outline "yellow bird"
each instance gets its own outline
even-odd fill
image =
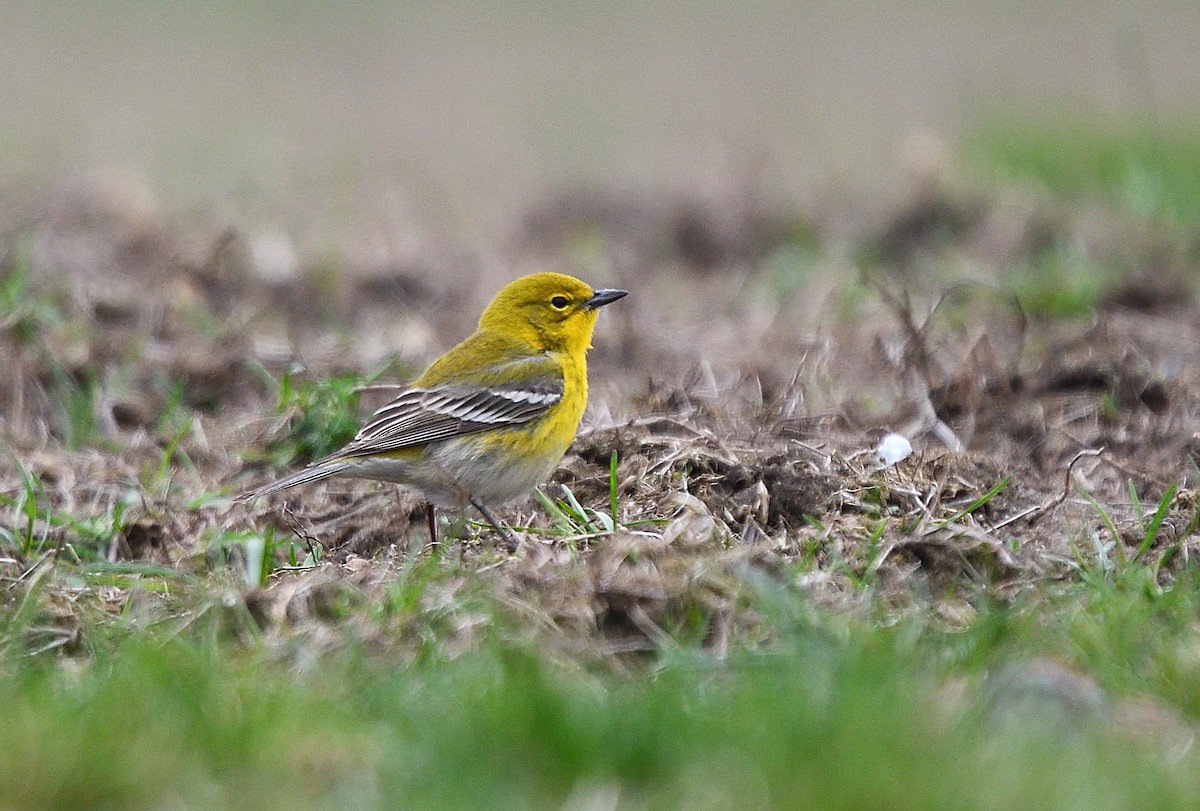
[[[599,308],[628,295],[626,290],[594,289],[576,278],[558,273],[536,273],[515,280],[502,289],[483,312],[475,332],[438,359],[400,395],[374,413],[352,441],[338,451],[299,471],[240,497],[248,500],[299,485],[336,476],[395,482],[425,498],[431,538],[435,538],[433,505],[461,510],[472,504],[503,537],[510,552],[518,546],[515,536],[495,519],[488,507],[520,498],[546,479],[564,455],[576,433],[587,403],[588,387],[586,360]]]

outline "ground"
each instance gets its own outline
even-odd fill
[[[899,803],[880,781],[828,775],[878,761],[923,775],[912,807],[1023,807],[1021,797],[1053,797],[1049,764],[1024,783],[1018,745],[989,753],[980,728],[1021,736],[1049,716],[1057,728],[1038,740],[1089,763],[1048,807],[1071,807],[1127,772],[1109,761],[1130,740],[1158,765],[1106,801],[1195,796],[1193,739],[1200,689],[1194,633],[1200,437],[1200,317],[1193,293],[1200,238],[1187,211],[1133,211],[1101,193],[1078,195],[1005,172],[983,179],[942,164],[913,179],[910,195],[883,219],[849,225],[823,204],[801,209],[740,191],[720,199],[596,190],[548,198],[514,217],[508,241],[485,258],[432,247],[381,263],[348,248],[332,257],[299,255],[286,235],[174,215],[147,187],[125,176],[87,172],[4,219],[0,309],[3,528],[0,537],[5,689],[30,705],[96,706],[117,727],[123,699],[95,673],[126,679],[148,701],[179,702],[154,673],[273,685],[242,711],[267,743],[228,730],[247,754],[247,786],[274,751],[315,782],[314,806],[366,807],[400,789],[435,804],[481,803],[524,759],[502,754],[495,773],[457,795],[417,768],[377,767],[443,726],[477,745],[434,736],[430,758],[474,757],[508,737],[531,749],[564,739],[507,807],[764,807],[805,795],[813,808]],[[591,407],[573,447],[539,496],[498,511],[524,538],[514,555],[475,514],[440,516],[441,540],[430,544],[419,500],[391,485],[347,481],[316,484],[246,505],[233,496],[336,447],[388,393],[469,331],[488,297],[515,274],[553,267],[632,294],[603,312],[590,358]],[[730,733],[731,763],[690,755],[669,729],[689,725],[691,746],[762,712],[763,698],[794,682],[797,703],[763,726],[817,764],[799,789],[746,730]],[[327,729],[280,708],[349,679],[362,680],[367,709]],[[126,763],[105,790],[123,807],[162,807],[165,796],[203,797],[216,789],[151,781],[137,794],[138,767]],[[69,781],[38,763],[34,747],[2,776],[40,773],[13,807],[70,807]],[[963,744],[963,773],[998,792],[995,806],[940,787],[937,765],[952,763]],[[699,669],[709,681],[681,717],[664,702]],[[912,442],[912,456],[885,464],[875,448],[893,431]],[[247,702],[256,693],[209,685],[199,703]],[[223,804],[250,803],[222,782],[223,764],[204,761]],[[927,764],[896,753],[915,740],[934,741]],[[398,723],[379,741],[366,732],[372,711]],[[503,721],[478,690],[505,691]],[[52,686],[28,690],[21,679],[32,668]],[[869,746],[845,729],[879,727]],[[294,696],[278,679],[306,673]],[[646,737],[620,733],[623,712]],[[513,693],[547,693],[554,708]],[[820,741],[843,740],[832,760]]]

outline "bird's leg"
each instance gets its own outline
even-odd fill
[[[509,552],[514,552],[518,549],[520,542],[512,531],[499,522],[493,515],[489,509],[472,495],[470,499],[471,504],[478,510],[497,532],[502,536],[505,549]]]
[[[430,502],[425,502],[425,509],[426,519],[431,545],[437,544],[437,533],[435,521],[435,510],[434,505]]]

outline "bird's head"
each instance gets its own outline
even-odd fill
[[[495,331],[511,337],[518,337],[542,349],[580,352],[589,348],[599,308],[628,295],[626,290],[604,289],[596,290],[580,280],[565,274],[545,272],[525,276],[510,283],[499,292],[481,316],[479,326],[481,330]]]

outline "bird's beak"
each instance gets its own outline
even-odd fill
[[[601,289],[595,291],[591,297],[584,302],[583,306],[588,309],[596,309],[626,296],[629,291],[617,289]]]

